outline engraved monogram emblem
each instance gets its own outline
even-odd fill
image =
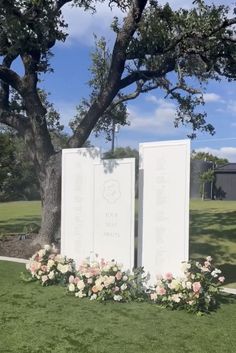
[[[120,186],[119,182],[116,180],[109,180],[104,183],[103,191],[103,195],[104,199],[108,201],[110,203],[114,203],[119,199],[121,195]]]

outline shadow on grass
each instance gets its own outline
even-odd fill
[[[213,258],[215,263],[219,266],[223,274],[226,278],[226,284],[236,282],[236,211],[218,212],[214,209],[211,209],[206,211],[192,210],[190,216],[190,256],[194,259],[199,259],[209,255]]]
[[[222,292],[221,293],[221,294],[219,298],[219,304],[235,304],[236,302],[236,296],[234,294],[230,294]]]
[[[222,212],[223,213],[217,212],[213,209],[206,212],[193,210],[190,215],[191,233],[193,236],[199,234],[205,234],[212,235],[215,237],[222,237],[232,241],[236,241],[236,211]],[[226,227],[230,227],[230,229],[223,229]]]
[[[12,218],[7,221],[0,221],[0,233],[4,234],[5,233],[21,233],[26,231],[27,230],[33,230],[39,226],[41,221],[41,217],[37,216],[24,216],[26,217],[18,218]]]

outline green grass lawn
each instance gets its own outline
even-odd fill
[[[0,234],[16,233],[20,233],[24,232],[26,228],[34,227],[34,224],[39,225],[41,218],[40,214],[41,214],[41,201],[19,201],[17,202],[0,203]]]
[[[216,264],[220,266],[226,277],[226,284],[236,289],[236,201],[210,201],[192,200],[190,204],[190,258],[195,259],[204,257],[208,255],[212,256]],[[34,201],[32,202],[20,202],[0,203],[0,234],[20,232],[24,232],[25,227],[40,223],[40,201]]]
[[[57,287],[43,287],[36,283],[22,283],[18,275],[25,265],[0,261],[0,353],[151,353],[236,353],[235,321],[236,317],[236,299],[229,296],[222,298],[224,302],[216,313],[200,317],[185,312],[162,309],[154,304],[144,303],[132,303],[128,304],[114,303],[103,304],[86,300],[81,300],[67,295],[65,288]]]
[[[226,282],[231,287],[236,288],[236,201],[211,201],[191,200],[190,223],[190,257],[194,259],[200,258],[204,256],[211,255],[217,265],[219,265],[226,277]]]

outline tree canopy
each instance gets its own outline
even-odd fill
[[[226,164],[229,163],[228,159],[226,158],[221,158],[214,155],[210,153],[206,152],[201,152],[192,151],[192,156],[190,157],[194,160],[199,160],[211,162],[215,168],[216,167],[221,166]]]

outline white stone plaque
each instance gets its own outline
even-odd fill
[[[171,141],[148,143],[144,143],[140,144],[140,160],[139,205],[139,228],[138,251],[138,264],[144,266],[145,270],[149,272],[151,276],[151,282],[155,281],[155,275],[170,272],[178,276],[180,270],[181,262],[188,260],[189,228],[189,197],[190,163],[190,140],[179,140],[177,141]]]
[[[93,188],[94,182],[93,177],[94,163],[100,162],[100,153],[99,149],[93,148],[80,148],[78,149],[64,149],[62,152],[62,197],[61,220],[61,252],[62,254],[72,258],[78,262],[90,256],[93,251],[93,215],[94,193]]]
[[[104,160],[94,166],[94,251],[101,257],[108,260],[114,259],[123,264],[125,269],[132,269],[134,265],[134,200],[135,192],[134,188],[135,182],[135,158],[128,158],[126,159],[118,159]]]

